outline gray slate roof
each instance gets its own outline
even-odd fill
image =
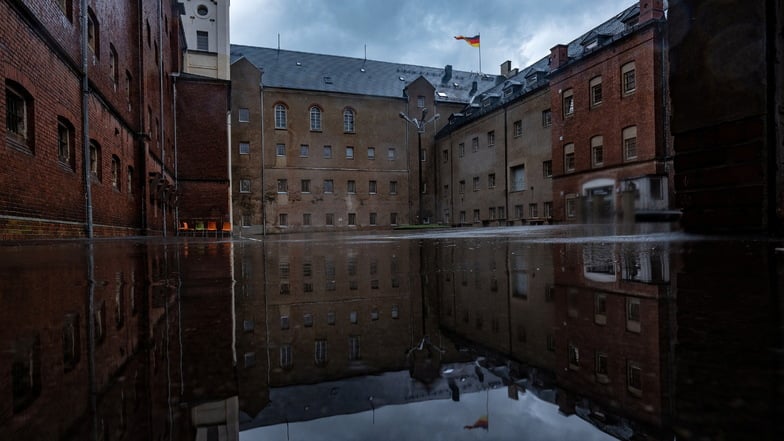
[[[428,80],[435,87],[437,94],[436,101],[447,102],[466,103],[470,101],[473,82],[477,82],[477,90],[474,94],[495,86],[498,76],[453,70],[449,67],[437,68],[354,58],[231,44],[231,64],[243,57],[263,71],[262,84],[267,87],[343,93],[398,98],[404,96],[404,90],[406,86],[421,76]],[[451,76],[446,74],[451,70]]]

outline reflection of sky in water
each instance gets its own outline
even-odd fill
[[[567,417],[559,412],[556,405],[541,400],[531,393],[521,393],[517,401],[508,398],[506,386],[493,390],[468,394],[461,394],[459,403],[449,399],[433,400],[402,405],[390,405],[375,410],[375,416],[371,411],[288,424],[288,438],[286,424],[256,428],[240,433],[240,441],[317,440],[454,440],[575,440],[586,441],[615,439],[575,415]],[[489,413],[489,430],[478,429],[468,430],[463,427],[473,424],[478,418]]]

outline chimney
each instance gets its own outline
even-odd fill
[[[469,92],[469,96],[473,96],[477,91],[478,89],[478,85],[477,81],[473,81],[472,84],[472,86]]]
[[[452,65],[446,65],[445,67],[444,74],[441,80],[441,84],[443,85],[447,84],[450,80],[452,76]]]
[[[505,77],[508,77],[511,69],[511,60],[507,60],[501,64],[500,67],[500,74]]]
[[[640,14],[639,15],[639,23],[645,23],[652,20],[660,20],[664,18],[664,0],[640,0],[639,5]]]
[[[563,44],[559,44],[551,48],[550,63],[550,71],[553,71],[559,68],[563,65],[568,61],[568,46]],[[652,1],[650,0],[641,0],[644,1]]]

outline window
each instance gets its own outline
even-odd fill
[[[393,147],[389,147],[388,150],[388,159],[391,160],[395,160],[396,158],[396,149]]]
[[[449,151],[448,149],[444,149],[442,152],[442,162],[444,163],[448,163],[449,159]]]
[[[564,172],[573,172],[575,169],[575,158],[574,145],[575,144],[571,143],[564,146]]]
[[[350,323],[353,324],[358,324],[358,313],[355,311],[351,311],[349,315]]]
[[[285,213],[279,213],[279,223],[278,221],[279,226],[283,227],[288,226],[288,215]]]
[[[332,158],[332,147],[329,145],[324,145],[323,148],[323,157],[324,159],[328,159]]]
[[[58,155],[58,160],[72,169],[74,168],[74,154],[73,150],[74,138],[74,130],[69,121],[61,117],[58,117],[58,147],[57,151]]]
[[[312,217],[311,213],[303,213],[303,216],[302,223],[304,226],[308,226],[312,225]]]
[[[325,225],[330,226],[334,226],[334,213],[326,213],[325,216]]]
[[[495,143],[495,132],[493,131],[489,131],[487,134],[487,143],[488,147],[493,147]]]
[[[591,149],[592,164],[595,168],[603,165],[603,136],[596,136],[591,138]]]
[[[489,216],[489,219],[494,220],[496,219],[496,207],[490,207],[488,212]]]
[[[88,46],[94,54],[96,58],[100,58],[100,49],[99,26],[95,15],[92,9],[88,7],[87,28],[87,42]]]
[[[354,159],[354,147],[350,146],[347,146],[345,151],[346,159]]]
[[[308,179],[302,179],[301,182],[301,192],[304,193],[310,193],[310,180]]]
[[[522,124],[521,120],[518,120],[513,122],[513,136],[516,137],[520,137],[522,134]]]
[[[473,212],[473,222],[479,222],[481,219],[480,214],[480,210],[478,209],[474,209]]]
[[[133,167],[128,166],[126,174],[126,181],[127,193],[132,195],[133,191],[133,171],[134,173]]]
[[[292,348],[290,344],[285,344],[280,347],[279,353],[280,351],[280,367],[286,369],[291,368],[293,364],[293,353]]]
[[[109,67],[110,79],[113,85],[115,92],[117,89],[119,79],[118,64],[118,59],[116,50],[114,46],[110,42],[109,51]]]
[[[374,160],[375,158],[375,147],[368,147],[367,152],[367,158],[370,160]]]
[[[626,324],[627,330],[634,332],[639,333],[641,328],[640,319],[640,299],[636,298],[626,297]]]
[[[346,109],[343,113],[344,132],[349,133],[355,133],[355,115],[354,111],[350,109]]]
[[[524,209],[523,205],[519,204],[517,206],[516,204],[514,208],[515,210],[515,218],[518,219],[524,219]]]
[[[397,218],[397,214],[396,212],[392,212],[391,214],[390,212],[390,225],[397,225],[398,223]]]
[[[280,193],[287,193],[288,191],[287,179],[278,179],[277,182],[277,192]]]
[[[373,226],[377,225],[377,213],[373,212],[372,211],[369,215],[369,225]]]
[[[17,339],[12,350],[11,372],[11,388],[13,408],[13,412],[19,412],[34,402],[40,394],[41,388],[41,346],[39,334],[34,335]]]
[[[465,144],[463,143],[459,143],[458,149],[459,155],[460,158],[464,157],[465,153]]]
[[[563,116],[566,117],[573,115],[574,111],[574,98],[572,89],[569,89],[563,92]]]
[[[607,383],[609,380],[609,372],[607,354],[601,352],[597,352],[595,362],[595,373],[598,382],[603,383]]]
[[[427,159],[427,151],[423,149],[421,150],[420,151],[420,160],[421,162],[425,162]]]
[[[512,180],[512,186],[511,191],[520,191],[525,190],[526,186],[525,179],[525,165],[520,165],[511,168],[510,172]]]
[[[356,181],[354,180],[348,180],[347,185],[347,193],[351,194],[355,194],[356,192]]]
[[[65,315],[65,322],[63,328],[63,352],[64,372],[71,371],[79,362],[81,352],[80,349],[80,338],[79,315],[75,313],[70,313]]]
[[[573,197],[567,197],[566,200],[566,215],[568,218],[572,218],[576,217],[576,197],[572,196]]]
[[[459,180],[459,194],[464,194],[465,192],[465,188],[466,184],[465,180],[461,180],[460,182]]]
[[[316,106],[310,107],[310,131],[322,131],[322,111]]]
[[[396,195],[397,193],[397,181],[390,181],[389,184],[389,194],[392,195]]]
[[[315,361],[316,365],[321,366],[325,365],[327,362],[327,341],[323,339],[315,340]]]
[[[425,106],[425,97],[420,95],[420,96],[417,97],[417,107],[420,108],[424,108]]]
[[[642,392],[642,378],[641,369],[640,365],[636,362],[632,361],[627,361],[627,386],[630,392],[631,392],[639,396]]]
[[[622,93],[625,95],[633,93],[636,89],[636,75],[635,64],[633,61],[622,66],[621,71],[622,89]]]
[[[598,76],[590,80],[589,84],[590,98],[590,103],[592,107],[599,105],[602,101],[602,77]]]
[[[89,169],[92,176],[100,180],[102,175],[101,158],[101,150],[99,145],[94,141],[90,141],[89,150]]]
[[[327,316],[327,324],[330,325],[335,325],[336,321],[336,313],[333,311],[328,311]]]
[[[466,222],[466,211],[462,210],[459,213],[459,220],[460,224],[465,224]]]
[[[111,184],[114,189],[119,190],[121,175],[120,163],[120,159],[116,155],[112,155],[111,170]]]
[[[552,203],[553,202],[549,201],[543,203],[543,214],[545,218],[552,218]]]
[[[282,157],[280,156],[286,156],[286,148],[285,144],[279,143],[277,144],[276,145],[276,156]]]
[[[392,305],[391,314],[391,318],[394,319],[398,319],[399,317],[399,306],[397,305]]]
[[[251,181],[248,179],[242,179],[239,181],[240,193],[250,193],[251,191]]]
[[[375,180],[369,180],[368,187],[368,192],[371,194],[376,194],[377,192],[377,181]]]
[[[57,0],[58,4],[66,17],[69,21],[72,21],[72,0]]]
[[[239,108],[238,111],[238,121],[241,122],[249,122],[249,109],[247,108]]]
[[[499,206],[498,209],[498,218],[503,220],[504,219],[506,218],[505,209],[505,207],[503,206]]]
[[[622,133],[624,158],[626,160],[631,160],[637,158],[637,127],[635,126],[624,128]]]
[[[209,51],[209,33],[206,31],[197,31],[197,50],[202,51]]]
[[[478,137],[474,137],[472,140],[472,150],[473,152],[477,152],[479,147],[479,144]]]
[[[532,218],[537,218],[538,216],[538,204],[536,203],[533,203],[529,204],[529,217]]]
[[[551,178],[553,173],[552,170],[552,161],[550,160],[546,160],[548,161],[543,161],[543,177],[546,178]]]
[[[307,144],[301,144],[300,147],[300,157],[308,157],[309,155],[309,145]]]
[[[333,180],[331,179],[325,179],[323,182],[323,192],[326,193],[333,193],[334,188],[333,185]]]
[[[360,343],[360,336],[349,336],[349,360],[352,361],[361,360]]]
[[[32,139],[33,132],[32,127],[32,99],[26,91],[14,83],[6,81],[6,119],[8,139],[22,147],[28,150],[32,148],[33,144]]]
[[[473,191],[479,191],[480,189],[480,178],[478,177],[473,177]]]
[[[128,109],[129,113],[132,109],[131,95],[132,95],[131,91],[132,83],[132,76],[130,72],[126,70],[125,85],[125,89],[126,99],[128,107]]]
[[[348,225],[351,226],[356,226],[356,213],[348,213]]]
[[[496,184],[495,174],[493,173],[492,173],[488,175],[488,188],[490,189],[495,188]]]
[[[570,342],[568,345],[569,367],[572,369],[579,369],[579,350],[575,344]]]
[[[241,141],[240,143],[239,141],[239,153],[242,155],[246,155],[250,153],[250,146],[249,142],[245,141]]]
[[[551,110],[549,109],[545,109],[547,110],[542,111],[542,126],[546,128],[551,126],[552,125],[552,121]]]
[[[287,111],[286,107],[282,104],[276,104],[274,108],[275,116],[275,129],[287,129]]]

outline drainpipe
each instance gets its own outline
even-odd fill
[[[179,192],[178,171],[178,149],[177,126],[177,92],[176,81],[179,76],[179,72],[171,73],[172,81],[172,98],[173,126],[174,170],[174,190],[176,196]],[[179,209],[178,204],[175,204],[173,214],[175,218],[175,225],[179,227]]]
[[[159,140],[161,148],[161,167],[160,174],[164,180],[166,175],[165,164],[166,157],[165,138],[164,101],[164,74],[163,55],[164,51],[163,42],[163,0],[159,0],[158,5],[158,44],[159,48],[158,53],[159,85],[159,112],[160,126]],[[166,203],[162,204],[162,220],[163,224],[162,233],[163,238],[167,236],[167,214]]]
[[[265,111],[264,106],[264,97],[263,93],[264,89],[262,80],[263,76],[263,71],[260,71],[259,92],[260,90],[260,126],[261,164],[260,178],[261,180],[261,200],[262,222],[262,235],[266,237],[266,208],[264,194],[265,156],[264,115]]]
[[[149,225],[147,217],[147,206],[149,198],[148,171],[148,166],[147,162],[149,155],[147,142],[148,138],[145,134],[145,111],[144,106],[145,102],[143,93],[144,87],[144,59],[143,54],[144,36],[143,3],[138,1],[137,13],[138,19],[138,46],[137,59],[138,67],[135,73],[137,77],[137,91],[138,127],[140,131],[136,134],[136,138],[140,142],[139,147],[141,162],[140,173],[136,176],[141,176],[140,183],[141,196],[140,200],[141,220],[140,228],[143,234],[147,235],[149,231]]]
[[[88,38],[88,13],[87,0],[80,0],[81,26],[82,78],[81,84],[82,92],[82,129],[83,151],[83,172],[85,191],[85,201],[86,233],[88,238],[93,238],[94,234],[93,227],[93,213],[91,187],[90,162],[89,127],[89,111],[88,107],[90,94],[88,72],[89,59]]]
[[[508,155],[508,102],[504,107],[504,177],[504,207],[505,211],[504,214],[504,224],[508,218],[509,208],[509,178]],[[499,217],[499,226],[501,221]]]

